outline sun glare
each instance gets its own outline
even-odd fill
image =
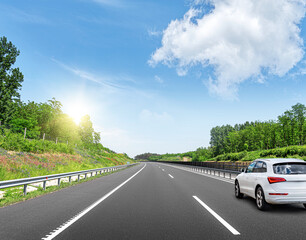
[[[70,110],[72,111],[69,113],[68,114],[74,121],[78,126],[80,122],[82,117],[87,114],[85,113],[83,113],[78,110],[80,109],[75,108]]]
[[[76,102],[74,103],[70,103],[66,108],[66,112],[74,121],[78,126],[80,124],[81,118],[87,114],[89,114],[89,110],[87,106],[82,102]]]

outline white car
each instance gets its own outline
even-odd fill
[[[235,180],[235,196],[238,198],[242,198],[245,194],[255,199],[258,209],[263,210],[267,209],[270,204],[285,204],[302,203],[306,209],[306,162],[299,159],[281,159],[257,159],[250,164],[247,169],[242,169],[242,173],[237,176]]]

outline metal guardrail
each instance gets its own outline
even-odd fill
[[[235,171],[240,171],[241,168],[246,168],[251,163],[249,162],[197,162],[173,161],[158,161],[156,162],[171,163],[185,165],[196,167],[203,167],[215,169],[219,169]]]
[[[226,178],[232,179],[233,174],[234,175],[236,176],[241,173],[240,171],[236,170],[229,170],[225,169],[213,168],[198,166],[193,165],[189,164],[180,164],[183,162],[167,162],[165,161],[161,163],[168,164],[175,164],[181,167],[183,167],[191,170],[197,172],[204,173],[212,175],[221,177]]]
[[[121,165],[110,167],[94,169],[86,170],[82,171],[78,171],[66,173],[57,174],[42,176],[27,178],[10,180],[4,181],[0,181],[0,189],[2,189],[19,186],[24,186],[24,190],[23,191],[25,196],[27,193],[27,185],[30,184],[36,183],[43,182],[43,188],[45,191],[46,187],[46,182],[49,181],[57,179],[58,181],[58,186],[59,186],[61,182],[61,178],[65,178],[68,177],[69,179],[69,183],[71,183],[71,177],[76,176],[78,176],[78,181],[80,181],[80,177],[81,175],[85,175],[85,179],[86,179],[88,174],[91,174],[91,177],[95,172],[97,176],[99,172],[101,176],[102,173],[108,172],[117,171],[116,170],[124,168],[135,165],[137,163],[132,163],[134,164]]]

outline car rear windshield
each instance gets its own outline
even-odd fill
[[[279,164],[275,164],[273,165],[273,169],[275,174],[306,174],[306,163],[281,163]]]

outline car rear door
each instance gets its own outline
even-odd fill
[[[252,191],[251,190],[253,184],[251,183],[255,180],[254,178],[256,173],[253,172],[253,170],[256,164],[256,160],[255,162],[252,162],[248,167],[242,178],[239,180],[240,186],[240,191],[245,194],[250,195]]]
[[[255,197],[255,189],[257,182],[258,175],[261,170],[262,166],[263,163],[260,161],[255,161],[253,166],[252,169],[250,164],[250,170],[248,167],[248,171],[249,173],[246,180],[246,194],[252,197]]]

